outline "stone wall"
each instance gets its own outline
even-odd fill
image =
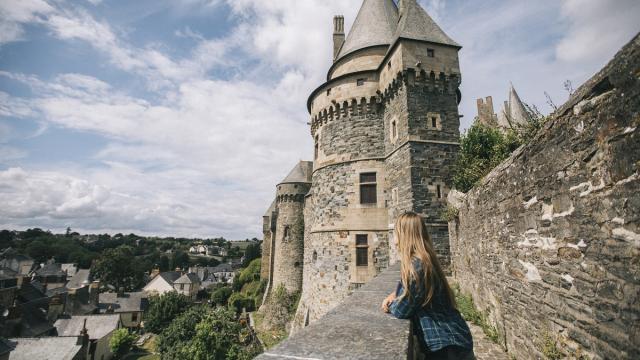
[[[477,306],[490,313],[490,319],[500,332],[509,352],[522,359],[543,357],[543,349],[555,343],[562,353],[575,358],[616,359],[640,359],[640,193],[640,78],[640,38],[636,37],[611,63],[579,89],[569,102],[558,110],[529,144],[519,149],[465,196],[450,196],[450,202],[459,208],[459,218],[449,225],[454,276],[464,292],[472,294]]]

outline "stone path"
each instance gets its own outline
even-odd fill
[[[509,360],[510,358],[508,354],[503,351],[502,347],[501,347],[493,342],[484,334],[483,330],[479,326],[469,323],[468,323],[473,337],[474,343],[474,351],[477,360]]]

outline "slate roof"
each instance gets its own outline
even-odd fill
[[[99,307],[101,312],[104,312],[110,308],[116,313],[136,312],[145,311],[148,306],[148,301],[147,294],[143,292],[135,292],[131,293],[126,293],[122,296],[118,298],[117,293],[103,293],[99,295]]]
[[[57,329],[59,336],[79,336],[79,335],[83,328],[85,319],[87,320],[86,325],[89,337],[92,340],[99,340],[118,328],[120,323],[120,316],[114,314],[112,315],[100,315],[78,316],[74,316],[70,318],[62,318],[56,321],[54,325]]]
[[[66,286],[69,289],[78,289],[90,285],[91,282],[90,277],[90,269],[78,269],[74,276],[69,281]]]
[[[44,337],[40,338],[25,338],[11,339],[10,342],[14,348],[10,355],[10,360],[72,360],[82,349],[82,345],[78,345],[77,337]]]
[[[196,274],[192,273],[189,273],[184,275],[174,282],[176,284],[198,284],[201,282],[199,278]]]
[[[41,276],[64,276],[68,275],[61,269],[61,264],[57,264],[56,263],[52,264],[47,264],[45,265],[41,268],[36,271],[36,275]]]
[[[338,59],[343,57],[353,52],[367,47],[379,45],[387,45],[391,44],[398,21],[398,10],[395,4],[392,0],[364,0],[359,12],[339,53]]]
[[[66,272],[68,277],[71,277],[75,275],[79,269],[77,268],[79,267],[74,264],[62,264],[61,267],[62,270]]]
[[[402,38],[418,40],[460,47],[460,45],[450,38],[415,0],[404,0],[404,4],[405,8],[402,12],[395,34],[393,41]]]
[[[46,300],[46,295],[44,291],[35,284],[29,283],[24,283],[21,287],[18,292],[18,298],[20,302],[25,303],[34,301],[45,298]]]
[[[180,272],[170,271],[172,272],[163,272],[158,275],[159,276],[163,278],[164,280],[170,284],[176,283],[174,282],[179,279],[182,275]]]
[[[224,263],[210,269],[210,272],[213,273],[229,272],[233,272],[234,270],[232,264],[228,263]]]
[[[14,279],[18,277],[18,273],[15,271],[11,269],[7,268],[0,268],[0,280],[5,280]]]
[[[313,162],[305,161],[300,161],[291,171],[287,176],[280,184],[289,183],[310,183],[313,170]]]

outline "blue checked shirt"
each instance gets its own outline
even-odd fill
[[[422,285],[416,286],[415,282],[410,283],[412,298],[408,296],[400,300],[396,299],[390,305],[390,313],[399,319],[413,319],[420,324],[425,344],[430,352],[434,352],[449,346],[457,346],[466,349],[473,350],[472,337],[468,326],[458,311],[450,306],[447,300],[444,287],[440,285],[435,288],[431,303],[426,307],[422,306],[425,293]],[[419,276],[423,276],[422,266],[418,260],[413,262]],[[398,298],[403,292],[403,286],[399,281],[396,292]]]

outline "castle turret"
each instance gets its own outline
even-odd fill
[[[262,249],[261,272],[261,280],[268,280],[271,278],[272,260],[271,251],[275,238],[275,220],[277,216],[276,211],[276,201],[275,199],[263,216],[263,238]]]
[[[459,129],[460,73],[458,59],[459,45],[446,35],[415,0],[403,0],[401,15],[393,0],[364,0],[358,15],[327,76],[327,82],[316,89],[309,98],[308,107],[311,114],[311,132],[315,145],[313,183],[309,195],[305,221],[307,237],[304,242],[304,269],[303,292],[296,318],[297,326],[321,317],[354,289],[365,283],[396,259],[395,248],[391,243],[394,219],[403,211],[416,211],[426,217],[443,263],[448,264],[448,226],[440,218],[452,180],[452,172],[459,145]]]
[[[303,216],[305,196],[309,191],[311,184],[312,163],[301,161],[277,187],[276,198],[277,218],[273,245],[270,251],[273,257],[272,267],[271,289],[275,289],[281,284],[285,286],[288,291],[300,291],[302,286],[304,238],[304,216]]]

